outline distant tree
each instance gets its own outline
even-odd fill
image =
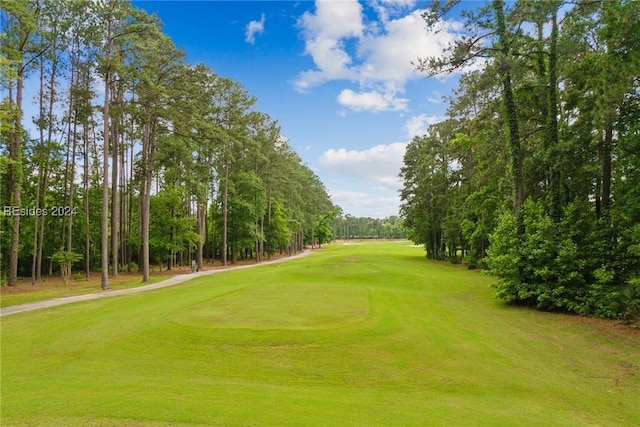
[[[150,197],[150,207],[154,213],[150,218],[150,229],[149,242],[150,258],[161,265],[166,261],[167,269],[172,269],[177,254],[183,251],[195,246],[199,238],[198,234],[194,230],[194,219],[187,215],[184,209],[184,188],[178,187],[169,187]]]

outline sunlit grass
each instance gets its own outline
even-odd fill
[[[640,335],[635,331],[615,324],[504,306],[492,297],[492,277],[446,264],[425,261],[422,250],[402,242],[330,246],[303,259],[200,278],[165,289],[2,317],[2,425],[107,426],[219,425],[223,426],[354,425],[362,426],[489,425],[640,425]]]

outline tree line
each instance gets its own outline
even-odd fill
[[[0,175],[2,179],[1,260],[3,281],[14,286],[19,276],[30,277],[35,284],[43,275],[61,271],[66,281],[74,268],[82,270],[87,277],[92,271],[101,271],[101,288],[109,288],[109,279],[124,271],[138,270],[148,282],[151,263],[169,268],[194,262],[201,269],[205,260],[219,259],[224,265],[246,256],[260,261],[276,252],[299,252],[306,245],[332,239],[317,232],[336,211],[321,181],[302,161],[281,134],[277,121],[253,108],[256,101],[238,82],[220,76],[203,64],[188,64],[184,54],[164,32],[158,18],[132,6],[129,1],[51,0],[7,0],[2,2],[1,73],[3,96],[0,112]],[[36,85],[36,116],[25,118],[25,84]]]
[[[628,319],[640,315],[640,13],[637,2],[623,0],[539,1],[521,0],[511,3],[493,0],[476,9],[462,11],[465,35],[439,57],[417,59],[416,68],[431,75],[461,71],[459,84],[451,97],[446,120],[431,126],[424,135],[415,136],[407,149],[401,174],[404,181],[401,212],[411,240],[425,245],[428,258],[462,260],[471,267],[480,267],[499,277],[496,295],[504,301],[536,307],[545,310],[557,310],[597,316]],[[423,13],[428,26],[438,31],[442,18],[459,6],[457,1],[435,2]]]
[[[340,209],[334,217],[332,234],[335,239],[347,240],[352,239],[406,239],[406,234],[402,219],[394,215],[384,218],[356,217],[349,214],[344,215]]]

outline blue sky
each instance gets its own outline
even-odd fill
[[[460,28],[453,20],[437,35],[427,33],[419,8],[422,3],[414,0],[381,0],[361,2],[354,0],[326,1],[133,1],[135,6],[156,14],[165,24],[164,30],[186,54],[189,62],[207,64],[215,73],[239,81],[250,94],[257,98],[256,110],[268,114],[280,124],[282,134],[303,160],[322,180],[333,200],[347,214],[380,218],[398,214],[401,183],[397,177],[406,145],[414,135],[422,133],[428,125],[443,118],[447,106],[442,99],[457,84],[455,76],[444,79],[430,78],[414,71],[410,61],[417,58],[438,54]]]

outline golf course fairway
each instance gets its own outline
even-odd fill
[[[396,241],[328,245],[304,258],[203,277],[163,289],[72,304],[2,317],[1,324],[1,426],[467,426],[640,426],[640,331],[616,323],[512,307],[495,300],[491,286],[495,278],[451,264],[426,261],[423,249]]]

